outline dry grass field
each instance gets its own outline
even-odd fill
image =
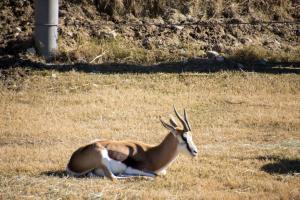
[[[0,199],[300,199],[300,76],[295,74],[285,74],[281,75],[245,72],[194,73],[170,74],[165,73],[147,74],[104,74],[75,72],[37,71],[16,69],[1,78],[0,89]],[[173,104],[180,110],[186,108],[190,116],[194,140],[200,152],[198,157],[194,159],[181,155],[168,169],[167,175],[153,180],[123,180],[114,182],[100,178],[70,178],[65,175],[64,169],[72,152],[81,145],[97,138],[105,138],[117,140],[128,139],[139,140],[149,143],[159,143],[168,132],[159,123],[159,116],[166,118],[171,114]]]

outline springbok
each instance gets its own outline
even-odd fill
[[[163,126],[171,132],[169,133],[159,145],[151,145],[136,141],[126,141],[98,140],[91,143],[76,150],[72,155],[67,166],[66,170],[69,175],[77,177],[86,175],[107,177],[113,180],[121,178],[124,178],[140,176],[153,177],[157,175],[166,175],[166,169],[175,159],[180,152],[185,152],[194,157],[198,154],[197,149],[192,139],[191,128],[185,109],[184,110],[184,118],[177,112],[175,106],[174,108],[175,114],[181,123],[182,127],[178,125],[172,116],[171,116],[169,125],[160,118],[160,120]]]

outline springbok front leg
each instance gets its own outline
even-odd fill
[[[157,175],[161,176],[165,176],[167,173],[166,169],[163,170],[158,172]]]
[[[155,175],[154,175],[150,173],[138,172],[140,173],[129,173],[131,174],[123,173],[115,175],[114,174],[111,180],[120,179],[127,179],[144,178],[152,180],[153,179]],[[107,176],[103,173],[105,172],[101,169],[96,169],[88,175],[90,175],[90,177],[102,177]]]
[[[124,173],[124,175],[133,176],[141,176],[150,177],[152,178],[156,176],[156,175],[152,173],[146,172],[136,169],[135,169],[131,167],[127,167]]]
[[[117,174],[121,173],[126,170],[126,165],[118,161],[116,161],[110,158],[106,149],[101,149],[100,153],[101,153],[102,160],[101,161],[101,166],[100,164],[99,168],[95,169],[94,172],[96,175],[108,177],[109,179],[114,180],[119,178],[120,177],[114,175]]]
[[[120,179],[137,178],[146,178],[153,179],[155,176],[155,174],[145,172],[129,167],[127,167],[125,171],[116,175],[115,175],[107,168],[108,171],[104,172],[103,167],[101,168],[102,169],[98,168],[94,170],[87,175],[90,177],[107,177],[111,179],[111,180]],[[105,165],[104,168],[106,168]]]

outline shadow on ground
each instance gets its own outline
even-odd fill
[[[34,45],[33,40],[31,36],[27,36],[24,38],[25,37],[17,39],[12,39],[8,41],[5,47],[4,47],[0,45],[0,56],[3,55],[18,55],[18,54],[23,52],[30,48]]]
[[[68,177],[68,176],[65,170],[58,170],[54,171],[50,171],[42,172],[41,175],[53,177],[57,177],[61,178]]]
[[[270,174],[291,174],[300,173],[300,160],[298,159],[276,159],[278,158],[270,159],[267,158],[262,160],[268,160],[266,159],[273,161],[270,163],[266,164],[261,167],[261,170],[266,172]]]
[[[90,64],[88,63],[62,64],[49,64],[40,62],[36,62],[31,60],[25,60],[20,58],[12,57],[0,57],[0,69],[6,69],[19,67],[32,70],[53,70],[62,72],[75,71],[83,72],[88,73],[100,73],[104,74],[119,73],[171,73],[194,72],[207,72],[230,71],[243,71],[250,72],[269,73],[276,74],[289,73],[293,73],[300,74],[300,62],[289,62],[263,63],[242,64],[238,63],[234,60],[227,59],[223,62],[219,62],[213,59],[203,58],[195,58],[189,59],[185,61],[179,62],[171,62],[152,65],[140,65],[121,63]]]
[[[40,175],[44,176],[53,177],[62,178],[66,178],[70,177],[66,172],[65,170],[55,170],[53,171],[46,171],[41,173]],[[121,180],[132,181],[137,181],[150,180],[154,180],[151,178],[142,176],[128,175],[124,175],[120,174],[116,176],[122,177]],[[90,177],[86,175],[81,175],[83,176],[75,177],[80,179],[83,178],[97,178],[102,179],[105,177],[96,176],[98,177]]]
[[[53,177],[64,178],[70,177],[65,170],[54,170],[52,171],[46,171],[41,173],[40,175],[45,176]],[[78,178],[86,178],[89,176],[83,175],[81,176],[75,177]]]

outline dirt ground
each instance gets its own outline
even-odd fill
[[[176,57],[204,57],[207,50],[214,50],[220,53],[229,54],[236,49],[249,46],[259,46],[273,51],[288,52],[292,49],[299,49],[300,40],[296,33],[300,29],[299,24],[248,24],[236,25],[231,23],[256,23],[260,21],[299,21],[299,4],[295,1],[288,1],[284,3],[264,2],[257,0],[249,4],[244,4],[238,1],[231,3],[224,1],[216,1],[220,4],[205,4],[201,1],[196,1],[189,6],[187,12],[182,9],[174,9],[174,5],[163,4],[163,12],[153,16],[149,14],[141,14],[137,16],[129,12],[117,15],[111,15],[101,11],[90,1],[73,1],[60,1],[59,40],[61,53],[56,60],[60,62],[84,62],[91,59],[82,52],[78,44],[90,46],[90,43],[82,44],[82,40],[109,40],[117,35],[132,44],[149,54],[153,51],[161,51],[156,57],[167,51],[169,56],[176,53]],[[0,3],[1,8],[0,15],[0,56],[6,58],[10,56],[18,57],[28,54],[27,49],[33,47],[32,39],[34,24],[34,6],[32,0],[17,1],[5,0]],[[106,55],[105,62],[127,62],[121,55],[116,59],[112,59],[112,56]],[[168,60],[164,58],[152,58],[149,62],[155,62]],[[200,13],[195,13],[196,7],[195,2],[198,2]],[[144,63],[136,58],[133,62]],[[82,51],[93,51],[87,47]],[[125,43],[121,48],[127,48]],[[202,24],[196,25],[199,20]],[[193,25],[182,25],[184,24],[195,24]]]

